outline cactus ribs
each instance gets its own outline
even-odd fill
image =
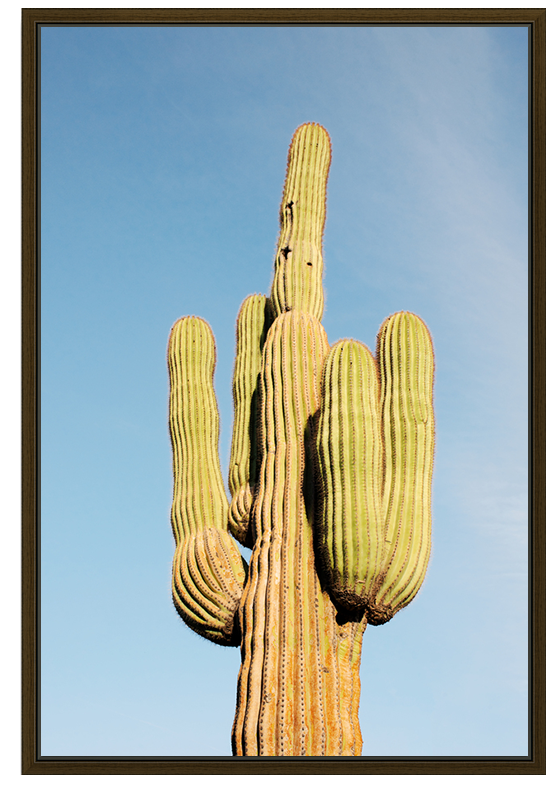
[[[218,458],[219,419],[213,385],[215,344],[209,325],[197,317],[184,317],[172,327],[168,352],[170,383],[169,423],[173,450],[174,491],[171,518],[176,547],[172,578],[173,600],[179,614],[194,631],[219,644],[242,647],[232,739],[234,756],[359,756],[363,748],[358,716],[362,638],[367,624],[383,624],[413,599],[424,580],[430,551],[430,499],[434,446],[433,385],[434,363],[431,339],[425,324],[415,315],[404,311],[390,316],[380,328],[375,356],[361,343],[345,339],[330,347],[321,320],[324,304],[322,243],[331,148],[326,129],[311,122],[297,129],[291,143],[280,215],[281,226],[270,299],[254,294],[242,303],[237,322],[237,346],[233,386],[235,414],[229,473],[230,505],[227,500]],[[232,537],[253,551],[248,566]]]

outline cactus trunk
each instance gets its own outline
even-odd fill
[[[262,458],[259,486],[254,505],[256,542],[246,586],[240,605],[242,664],[239,677],[237,713],[233,731],[233,752],[237,755],[359,755],[362,742],[357,715],[360,687],[358,670],[364,625],[360,620],[337,624],[335,608],[316,571],[313,544],[311,481],[305,485],[306,452],[305,443],[312,437],[311,420],[319,405],[319,372],[328,347],[322,325],[311,315],[295,311],[281,314],[270,329],[264,350],[260,382],[261,414],[259,433]]]
[[[363,747],[358,717],[362,638],[367,624],[384,624],[413,599],[424,580],[430,551],[430,494],[434,446],[432,395],[434,364],[431,338],[422,320],[406,311],[390,316],[379,331],[376,357],[361,343],[345,339],[330,348],[321,321],[323,302],[321,243],[325,217],[326,186],[331,153],[328,133],[319,125],[306,124],[296,130],[291,145],[280,215],[281,226],[270,298],[253,294],[243,302],[237,321],[237,348],[233,386],[235,414],[229,471],[230,506],[226,498],[217,452],[218,416],[212,382],[216,351],[210,328],[203,320],[188,316],[174,325],[169,344],[170,420],[175,486],[171,517],[176,543],[172,582],[176,610],[193,630],[218,644],[242,646],[232,738],[234,756],[360,756]],[[230,534],[253,551],[247,566]]]

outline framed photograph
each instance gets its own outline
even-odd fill
[[[23,774],[545,774],[544,380],[545,278],[545,9],[212,9],[23,9]],[[243,335],[236,318],[246,298],[255,295],[266,315],[260,363],[274,364],[270,330],[303,318],[323,338],[324,358],[336,341],[365,355],[383,403],[395,374],[385,320],[402,319],[433,347],[433,414],[429,417],[433,470],[427,464],[418,506],[425,543],[413,578],[383,564],[350,587],[340,562],[328,567],[327,507],[315,475],[359,474],[363,434],[320,446],[327,404],[320,360],[299,376],[302,395],[322,385],[309,412],[298,502],[317,492],[306,559],[277,578],[290,600],[271,624],[272,589],[241,591],[274,561],[262,543],[277,534],[255,515],[267,500],[260,476],[237,544],[226,531],[229,501],[241,460],[234,440],[233,385],[239,393],[235,354]],[[210,589],[200,591],[202,611],[181,599],[182,559],[195,558],[179,518],[172,478],[182,471],[176,407],[198,446],[200,465],[221,461],[199,491],[200,527],[221,555],[198,570],[215,587],[225,561],[236,581],[230,621],[204,622]],[[378,454],[379,517],[400,502],[385,497],[392,463],[395,488],[422,457],[421,432],[391,415]],[[216,342],[214,379],[211,357],[183,383],[203,399],[195,421],[177,393],[171,328],[184,317],[195,341]],[[327,650],[346,653],[344,639],[321,639],[322,610],[288,634],[300,582],[316,585],[335,611],[335,637],[358,630],[344,666],[331,667]],[[320,185],[310,193],[328,214],[293,233],[291,178],[303,198],[308,175],[296,160],[325,147]],[[320,311],[277,290],[278,271],[304,249],[304,279],[323,290]],[[263,403],[250,419],[256,474],[277,457]],[[245,665],[265,639],[263,667],[284,677],[254,695]],[[394,521],[391,566],[418,547]],[[338,686],[339,725],[332,734],[325,685]],[[287,432],[302,402],[294,389],[279,414]],[[226,493],[222,524],[206,516],[207,498]],[[269,468],[269,501],[276,514],[280,468]],[[357,394],[347,411],[347,432],[368,401]],[[401,585],[389,601],[379,588],[391,569]],[[264,368],[257,367],[249,398],[266,392]],[[268,740],[264,720],[275,702],[277,731]],[[345,505],[333,524],[335,556]],[[349,379],[357,385],[368,368],[358,363]],[[293,656],[289,648],[306,637],[303,657]],[[387,454],[389,436],[400,442],[397,456]],[[361,539],[354,559],[366,570]],[[318,459],[308,472],[310,440]],[[297,710],[288,705],[304,684]],[[415,365],[399,373],[414,381]]]

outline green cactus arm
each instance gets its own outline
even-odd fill
[[[385,321],[378,334],[377,355],[381,379],[380,402],[385,450],[385,472],[382,511],[385,523],[386,554],[383,569],[383,579],[373,605],[369,610],[369,622],[380,624],[410,602],[418,591],[425,577],[431,546],[431,489],[434,453],[434,420],[433,401],[434,355],[429,331],[421,319],[410,312],[398,312]]]
[[[177,321],[171,331],[168,350],[168,360],[170,384],[169,420],[173,454],[173,472],[175,480],[172,518],[175,537],[179,541],[207,526],[226,527],[228,503],[220,469],[218,453],[219,421],[216,399],[213,388],[213,378],[215,366],[215,344],[211,330],[205,321],[196,317],[186,317]]]
[[[253,536],[249,526],[250,514],[258,471],[256,434],[257,394],[257,384],[261,363],[261,354],[268,326],[267,299],[262,295],[251,295],[244,301],[238,314],[236,337],[237,346],[233,382],[234,418],[229,470],[229,486],[232,497],[228,515],[228,529],[243,546],[252,547],[254,543]]]
[[[271,296],[275,316],[294,309],[309,313],[317,319],[321,320],[324,304],[322,281],[323,268],[322,243],[326,205],[326,188],[331,156],[330,140],[327,131],[318,124],[306,123],[298,128],[293,137],[289,151],[287,171],[280,211],[280,231]]]
[[[322,374],[321,405],[316,436],[315,453],[317,492],[316,537],[322,566],[331,595],[346,608],[366,608],[380,575],[383,558],[383,528],[381,510],[383,459],[383,446],[380,421],[378,372],[373,356],[364,344],[351,340],[342,340],[333,345],[326,359]]]
[[[172,574],[173,601],[179,614],[192,629],[209,639],[221,644],[237,646],[239,642],[238,607],[245,580],[246,566],[235,544],[226,531],[228,505],[218,458],[219,419],[213,384],[215,361],[215,344],[209,325],[199,318],[187,316],[174,324],[170,335],[168,353],[170,387],[169,410],[169,425],[173,454],[174,485],[171,520],[176,546]]]

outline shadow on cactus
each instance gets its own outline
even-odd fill
[[[170,429],[173,451],[174,492],[171,518],[176,544],[172,575],[173,602],[188,627],[216,643],[242,647],[231,747],[235,756],[360,756],[363,745],[358,718],[362,638],[367,624],[383,625],[414,598],[424,579],[430,552],[434,420],[432,402],[434,363],[430,334],[419,317],[404,311],[387,318],[379,330],[375,356],[363,343],[344,339],[330,347],[320,320],[323,311],[322,250],[327,180],[331,154],[329,136],[323,127],[309,122],[296,130],[291,144],[280,214],[281,226],[270,298],[255,294],[244,301],[239,312],[233,390],[235,412],[229,471],[230,505],[227,499],[218,458],[219,419],[213,384],[216,345],[208,324],[197,317],[183,317],[172,328],[168,351],[170,382]],[[253,551],[247,565],[232,537]]]

